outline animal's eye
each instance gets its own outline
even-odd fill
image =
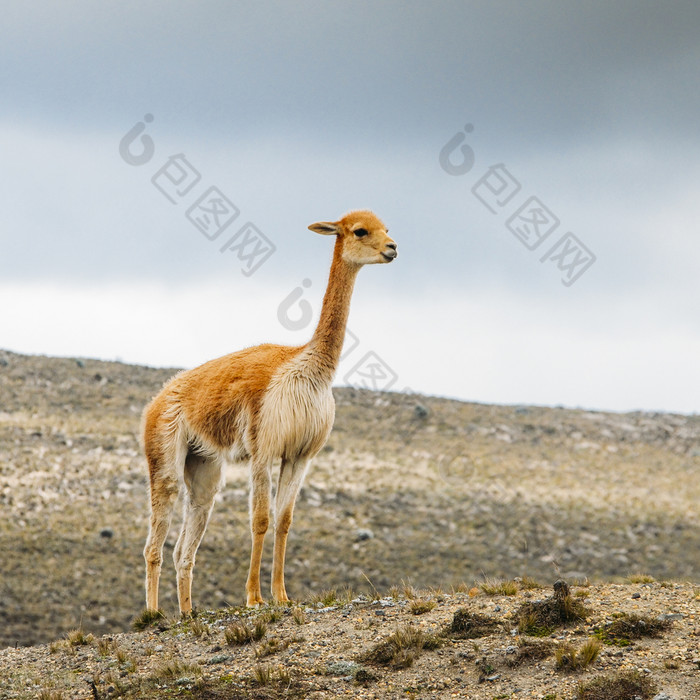
[[[363,237],[369,234],[367,230],[363,228],[359,228],[354,231],[354,235],[359,238]]]

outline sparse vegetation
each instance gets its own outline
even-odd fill
[[[310,602],[315,605],[320,604],[326,607],[330,607],[339,603],[337,589],[333,588],[324,591],[311,597]]]
[[[554,588],[554,595],[542,601],[528,602],[521,606],[516,615],[518,622],[518,630],[524,634],[540,637],[549,635],[556,628],[584,620],[590,611],[579,601],[572,597],[568,585],[563,581],[556,581]]]
[[[518,591],[518,584],[514,581],[503,581],[487,580],[479,584],[481,591],[487,595],[492,596],[500,595],[511,596],[517,595]]]
[[[164,662],[156,668],[151,677],[155,681],[166,681],[179,679],[190,676],[195,677],[200,676],[202,672],[201,668],[198,664],[183,662],[179,660],[169,660]]]
[[[258,641],[263,638],[267,631],[267,624],[263,619],[259,619],[252,627],[244,622],[234,622],[227,627],[224,632],[226,643],[231,646],[238,646],[247,644],[253,641]]]
[[[595,630],[595,636],[606,644],[623,647],[628,646],[635,640],[644,637],[657,637],[670,628],[672,624],[669,620],[654,618],[647,616],[642,616],[635,614],[621,613],[616,615],[614,620]]]
[[[520,639],[516,649],[512,654],[506,655],[505,660],[506,666],[515,667],[525,663],[529,663],[542,660],[552,655],[555,647],[554,643],[548,640],[540,640]]]
[[[531,577],[526,575],[520,578],[519,584],[520,588],[524,590],[534,590],[546,587],[538,581]]]
[[[633,698],[639,698],[643,700],[650,700],[656,692],[656,685],[652,679],[636,670],[626,670],[600,677],[581,683],[577,689],[576,700],[629,700]]]
[[[279,637],[275,636],[266,639],[255,651],[256,658],[264,658],[271,655],[288,648],[292,640],[284,640]]]
[[[257,664],[253,670],[252,677],[252,685],[258,687],[267,689],[264,695],[256,695],[253,697],[270,698],[304,697],[305,693],[299,691],[294,685],[294,679],[288,669],[280,665],[276,666]],[[229,694],[221,695],[221,700],[229,696]]]
[[[60,692],[53,690],[48,689],[44,689],[39,692],[38,696],[38,700],[64,700],[65,696]]]
[[[210,631],[208,626],[203,622],[199,619],[193,619],[189,626],[188,631],[196,637],[204,637],[209,636]]]
[[[273,624],[280,621],[283,617],[283,610],[279,608],[272,608],[261,615],[259,619],[263,620],[267,624]]]
[[[602,644],[598,639],[592,638],[585,642],[582,646],[577,649],[573,645],[566,643],[560,645],[555,649],[556,666],[558,670],[567,671],[580,671],[585,669],[595,662],[601,650]]]
[[[112,652],[115,647],[114,641],[108,637],[102,637],[97,641],[97,645],[98,653],[102,656],[108,656]]]
[[[445,633],[457,638],[466,639],[474,639],[488,635],[500,627],[499,622],[489,617],[475,613],[466,608],[455,611],[451,625],[445,630]]]
[[[154,610],[146,609],[132,621],[132,628],[137,631],[141,631],[153,626],[164,628],[165,616],[161,610]]]
[[[83,646],[92,644],[94,641],[94,636],[91,634],[86,634],[82,628],[72,630],[68,633],[66,638],[68,643],[71,647]]]
[[[438,648],[442,642],[435,636],[427,634],[422,630],[411,625],[405,625],[358,657],[358,661],[379,665],[388,666],[394,669],[406,668],[411,666],[420,653],[424,650],[430,650]]]
[[[437,604],[435,600],[423,599],[415,599],[410,602],[409,608],[410,612],[415,615],[421,615],[431,611],[435,608]]]

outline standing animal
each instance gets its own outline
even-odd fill
[[[235,352],[174,376],[145,408],[142,423],[142,438],[150,476],[150,528],[145,548],[147,609],[157,610],[163,545],[169,529],[173,508],[181,488],[184,492],[184,521],[174,552],[180,613],[189,613],[192,608],[192,578],[196,552],[203,537],[222,478],[224,461],[250,461],[250,521],[252,545],[246,589],[248,607],[264,603],[259,579],[264,538],[270,522],[272,465],[279,461],[280,466],[274,506],[274,544],[271,593],[275,602],[288,602],[284,579],[285,549],[296,499],[310,461],[328,440],[336,410],[331,388],[343,345],[351,297],[357,273],[364,264],[389,263],[397,257],[397,247],[381,220],[372,211],[352,211],[336,222],[317,222],[307,228],[317,233],[336,237],[329,278],[318,325],[309,343],[296,347],[265,344]]]

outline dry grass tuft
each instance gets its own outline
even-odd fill
[[[533,578],[529,576],[523,576],[519,582],[519,586],[524,590],[532,590],[545,588],[545,586]]]
[[[75,629],[69,632],[66,637],[68,644],[72,647],[91,645],[95,640],[93,634],[86,634],[80,627],[79,629]]]
[[[189,632],[198,638],[207,637],[210,633],[208,626],[198,619],[194,619],[189,626]]]
[[[639,639],[643,637],[657,637],[670,628],[672,624],[670,620],[662,620],[648,616],[641,616],[636,614],[620,613],[613,621],[595,630],[596,637],[606,644],[618,646],[628,646],[632,640]]]
[[[132,621],[132,628],[137,631],[142,631],[150,627],[156,626],[162,629],[165,629],[165,614],[160,610],[154,610],[146,609]]]
[[[505,659],[505,664],[510,667],[515,667],[528,662],[533,662],[542,660],[552,655],[555,646],[553,642],[548,640],[535,640],[521,639],[514,654],[507,655]]]
[[[436,601],[427,599],[413,599],[409,607],[410,612],[415,615],[419,615],[424,614],[433,610],[437,605]]]
[[[307,621],[304,610],[300,607],[296,607],[292,609],[292,615],[294,622],[298,625],[303,625],[307,623]]]
[[[555,652],[556,664],[556,669],[564,671],[581,671],[586,669],[596,661],[602,648],[601,642],[595,638],[591,638],[584,643],[578,650],[569,644],[562,644],[558,646]]]
[[[184,663],[178,660],[170,660],[163,663],[155,669],[151,677],[152,680],[157,682],[170,681],[190,676],[197,677],[202,675],[202,669],[198,664]]]
[[[445,632],[455,637],[463,639],[474,639],[488,635],[494,632],[500,626],[499,622],[490,617],[471,612],[466,607],[455,611],[452,622]]]
[[[225,629],[224,634],[227,644],[231,646],[238,646],[247,644],[253,641],[259,641],[266,634],[267,626],[264,620],[259,619],[253,627],[243,622],[234,622]]]
[[[518,584],[514,581],[503,581],[487,579],[478,586],[484,594],[492,596],[501,595],[510,596],[517,595],[518,591]]]
[[[643,700],[650,700],[656,694],[656,685],[650,678],[636,670],[628,670],[616,673],[598,677],[592,680],[580,684],[577,689],[576,700],[629,700],[634,697]]]
[[[441,643],[438,638],[410,625],[398,629],[386,639],[380,642],[358,657],[358,661],[387,666],[396,669],[409,668],[423,650],[430,650],[438,648]]]
[[[273,684],[277,684],[284,687],[285,691],[284,695],[279,697],[288,697],[289,688],[292,683],[292,676],[288,669],[281,666],[273,667],[269,665],[257,665],[253,672],[253,683],[264,688]],[[297,697],[293,693],[290,697]],[[277,697],[276,693],[273,697]],[[268,697],[266,694],[264,697]]]
[[[48,689],[44,689],[38,693],[38,700],[64,700],[65,696],[61,692]]]
[[[283,640],[277,636],[268,638],[255,652],[256,658],[261,659],[288,648],[292,640]]]

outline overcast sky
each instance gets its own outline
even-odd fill
[[[190,366],[258,342],[304,343],[313,332],[327,278],[332,242],[307,230],[313,221],[338,218],[352,208],[372,208],[385,221],[400,250],[396,263],[363,269],[356,285],[345,352],[336,382],[490,402],[696,413],[700,394],[700,237],[700,3],[689,2],[204,2],[9,3],[0,26],[0,150],[3,205],[0,209],[0,347],[27,353],[96,357],[161,366]]]

